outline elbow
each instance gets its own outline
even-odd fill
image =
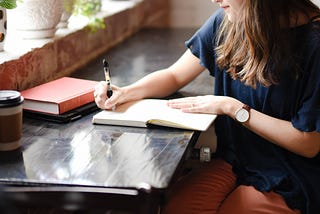
[[[307,133],[305,132],[304,131],[302,140],[300,140],[298,144],[303,145],[300,150],[299,155],[300,155],[307,158],[312,158],[316,157],[319,153],[320,149],[320,133],[318,132],[311,132]]]
[[[317,151],[318,152],[312,151],[307,151],[309,152],[305,152],[302,154],[301,155],[306,158],[311,158],[309,159],[316,157],[317,156],[319,152]]]
[[[309,158],[315,158],[319,153],[319,148],[314,148],[316,149],[310,149],[310,150],[305,152],[304,157]]]
[[[311,145],[307,146],[304,150],[300,152],[300,155],[307,158],[312,158],[316,157],[319,153],[320,148],[318,144],[319,143],[312,143]]]

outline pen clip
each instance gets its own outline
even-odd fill
[[[103,60],[103,66],[104,70],[105,78],[107,82],[109,81],[110,83],[110,71],[108,62],[104,59]]]
[[[104,59],[103,60],[103,64],[105,77],[107,84],[107,95],[109,99],[111,97],[113,93],[111,85],[110,72],[109,66],[108,62]]]

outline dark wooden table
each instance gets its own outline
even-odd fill
[[[4,185],[5,197],[11,203],[12,207],[33,207],[52,208],[64,210],[120,210],[132,213],[157,213],[164,200],[165,192],[178,175],[182,165],[199,136],[198,132],[160,127],[146,128],[120,127],[115,126],[93,125],[90,120],[95,112],[75,121],[64,124],[44,121],[32,118],[24,118],[23,127],[22,147],[16,151],[0,153],[0,184]],[[103,80],[102,59],[107,58],[111,67],[112,83],[121,86],[128,84],[157,69],[163,68],[174,62],[185,50],[184,41],[194,33],[194,29],[145,29],[103,55],[73,75],[75,77],[97,80]],[[189,85],[177,93],[183,96],[195,94],[206,94],[212,91],[210,78],[200,77],[194,83]]]

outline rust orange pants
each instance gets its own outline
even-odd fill
[[[175,184],[169,194],[169,200],[161,213],[165,214],[235,214],[300,214],[300,210],[293,210],[288,207],[282,197],[274,192],[261,192],[250,186],[243,186],[245,185],[236,186],[236,177],[232,171],[231,165],[220,159],[214,159],[205,166],[187,175]]]

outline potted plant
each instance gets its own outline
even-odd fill
[[[50,38],[54,36],[56,31],[56,27],[60,20],[62,13],[62,4],[61,0],[18,0],[17,3],[17,7],[9,12],[8,12],[10,28],[15,30],[16,35],[20,35],[18,36],[25,39],[35,39]]]
[[[86,25],[93,31],[104,27],[104,23],[102,18],[97,18],[96,14],[101,10],[101,0],[0,0],[3,4],[15,9],[11,10],[9,14],[10,22],[10,29],[14,29],[19,37],[26,39],[35,39],[50,38],[54,37],[57,27],[61,20],[63,9],[69,11],[73,16],[80,17],[87,19]]]
[[[98,29],[106,27],[102,18],[97,17],[97,15],[100,11],[102,6],[101,0],[63,0],[63,3],[65,11],[71,15],[76,19],[81,18],[85,19],[85,24],[91,31],[95,31]]]
[[[4,42],[6,37],[7,29],[7,14],[6,10],[8,9],[12,9],[16,7],[17,6],[16,1],[18,0],[0,0],[0,51],[3,51],[4,49]]]

